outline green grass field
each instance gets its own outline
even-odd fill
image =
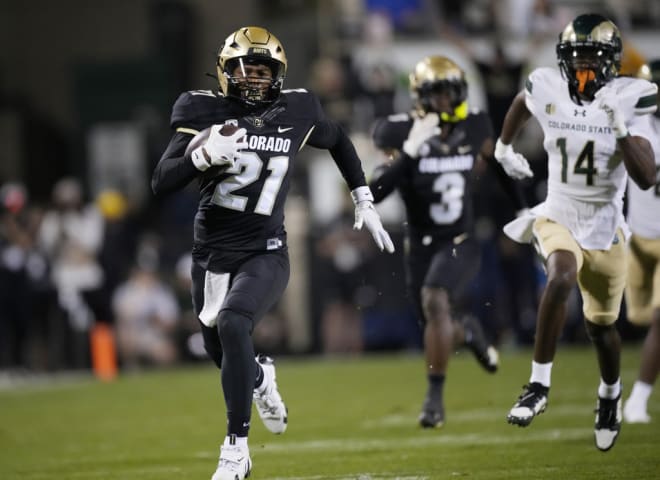
[[[624,425],[617,444],[610,452],[602,453],[593,446],[593,412],[598,378],[595,356],[589,348],[561,348],[556,357],[549,408],[526,429],[507,425],[505,415],[529,376],[530,351],[504,352],[500,372],[492,376],[482,371],[467,351],[456,355],[451,364],[445,396],[447,419],[444,428],[430,431],[416,427],[416,418],[424,393],[423,361],[419,353],[332,359],[290,357],[278,359],[278,383],[289,408],[289,429],[283,436],[273,436],[263,428],[255,411],[250,440],[254,479],[357,480],[392,479],[660,479],[660,404],[657,391],[651,398],[650,412],[655,422],[649,425]],[[110,480],[209,479],[217,463],[218,446],[224,436],[224,410],[217,371],[207,366],[124,376],[108,385],[88,378],[6,388],[0,391],[0,480],[99,479]],[[637,347],[626,346],[623,361],[626,395],[635,377],[639,355]]]

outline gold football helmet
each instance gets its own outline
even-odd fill
[[[237,99],[250,107],[267,105],[278,98],[286,75],[287,61],[284,49],[280,42],[274,35],[264,28],[253,26],[241,28],[229,35],[219,49],[217,57],[217,68],[218,80],[220,89],[225,96]],[[261,70],[252,67],[268,67]]]
[[[569,86],[569,92],[572,98],[576,103],[581,104],[581,100],[591,101],[598,90],[613,78],[617,76],[621,65],[622,43],[620,34],[616,25],[601,15],[593,14],[585,14],[577,17],[567,25],[560,35],[556,50],[560,69]]]
[[[439,114],[443,122],[457,122],[465,119],[468,113],[467,100],[467,84],[464,71],[454,62],[448,58],[441,56],[429,56],[418,62],[409,76],[411,95],[416,104],[416,108],[421,115],[434,111]],[[438,111],[434,106],[433,95],[448,94],[452,112]]]

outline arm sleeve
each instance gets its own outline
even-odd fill
[[[155,195],[166,194],[183,188],[201,173],[194,165],[191,159],[185,156],[185,150],[193,135],[206,126],[200,119],[208,108],[203,101],[212,97],[210,93],[206,95],[193,95],[189,92],[184,92],[178,97],[173,106],[170,121],[170,126],[175,132],[153,173],[151,183],[152,190]]]
[[[401,153],[395,161],[391,163],[378,166],[374,171],[369,186],[374,197],[374,203],[378,203],[392,193],[399,184],[404,175],[405,171],[406,160],[410,160],[405,154]]]
[[[192,137],[190,134],[176,132],[154,170],[152,177],[151,184],[152,190],[155,195],[159,195],[178,190],[184,187],[200,174],[190,159],[184,156],[185,149]]]

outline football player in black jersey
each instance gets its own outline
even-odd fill
[[[472,180],[479,163],[491,157],[494,143],[491,123],[486,113],[468,110],[465,74],[458,65],[446,57],[431,56],[419,61],[410,75],[410,90],[416,105],[416,112],[399,114],[377,121],[373,134],[375,145],[391,155],[391,162],[377,167],[370,185],[377,203],[398,188],[405,205],[407,217],[407,238],[406,265],[408,294],[416,307],[423,328],[424,348],[428,379],[428,389],[419,419],[421,427],[441,427],[444,421],[442,394],[449,359],[456,346],[466,345],[472,350],[483,367],[490,372],[495,372],[498,366],[498,352],[486,340],[478,320],[470,315],[461,315],[460,309],[469,285],[480,268],[480,248],[473,234]],[[523,195],[500,167],[498,173],[519,209],[524,207]]]
[[[287,410],[278,392],[272,359],[255,355],[251,334],[257,322],[281,297],[289,278],[289,262],[284,221],[284,206],[296,153],[305,145],[329,150],[350,189],[356,208],[355,228],[367,227],[381,250],[394,251],[393,244],[372,204],[373,198],[352,142],[337,124],[326,117],[316,96],[303,89],[281,90],[288,64],[283,47],[274,35],[261,27],[244,27],[229,35],[220,48],[217,59],[219,91],[189,91],[180,95],[173,107],[171,125],[175,132],[153,174],[152,187],[156,195],[179,189],[195,179],[199,183],[200,199],[195,224],[193,248],[192,287],[193,306],[200,321],[206,351],[221,370],[221,380],[228,417],[227,433],[213,480],[245,478],[250,473],[251,463],[247,442],[253,400],[266,427],[273,433],[283,433],[287,425]],[[210,134],[194,148],[186,149],[194,135],[210,127]],[[222,125],[238,127],[231,135],[222,135]]]

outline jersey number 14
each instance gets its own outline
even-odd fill
[[[594,166],[594,141],[588,141],[578,156],[573,168],[573,174],[579,174],[586,175],[586,185],[590,186],[593,185],[594,176],[598,173],[597,169]],[[566,137],[557,138],[556,145],[560,150],[562,159],[561,180],[563,183],[567,183],[568,157],[566,149]]]

